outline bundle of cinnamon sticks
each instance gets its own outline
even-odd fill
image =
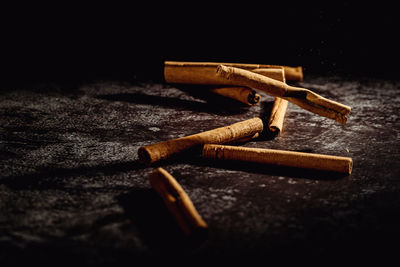
[[[234,143],[255,139],[264,131],[270,131],[278,134],[282,131],[284,118],[289,102],[318,115],[334,120],[345,125],[350,110],[349,106],[327,99],[307,89],[288,85],[285,81],[303,81],[303,67],[295,67],[272,65],[203,62],[184,62],[166,61],[164,67],[164,78],[167,83],[176,83],[210,85],[216,86],[210,90],[216,94],[231,98],[251,106],[260,103],[261,97],[256,91],[261,91],[274,97],[274,102],[269,118],[252,118],[226,126],[187,136],[140,147],[138,151],[139,160],[145,164],[150,165],[195,147],[202,148],[202,157],[219,160],[254,162],[258,164],[264,164],[344,173],[349,175],[352,171],[353,162],[351,158],[347,157],[261,148],[252,148],[228,145]],[[183,190],[175,179],[164,169],[159,168],[149,176],[151,185],[158,192],[184,232],[188,235],[201,229],[206,229],[207,225],[197,212],[189,197]]]

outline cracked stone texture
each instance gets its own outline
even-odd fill
[[[174,176],[190,196],[197,209],[209,226],[208,239],[195,243],[184,238],[158,196],[150,187],[147,177],[154,167],[143,166],[138,162],[137,151],[140,146],[192,134],[227,125],[257,116],[267,117],[273,98],[262,93],[261,105],[251,107],[211,94],[203,86],[173,85],[151,82],[96,81],[67,86],[55,83],[43,83],[28,87],[18,87],[3,91],[0,97],[0,264],[33,263],[67,265],[77,263],[89,265],[126,262],[133,263],[138,259],[154,260],[159,258],[202,259],[306,259],[320,256],[328,260],[343,257],[391,256],[397,250],[390,243],[399,239],[400,182],[400,122],[398,108],[400,104],[400,90],[398,81],[347,78],[336,76],[310,76],[298,85],[315,91],[323,96],[350,106],[352,110],[346,125],[315,115],[289,103],[282,134],[275,136],[266,135],[243,146],[300,151],[352,157],[354,162],[353,174],[347,176],[287,168],[205,160],[198,155],[177,156],[159,164]]]

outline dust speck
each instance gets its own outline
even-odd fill
[[[160,128],[156,127],[149,127],[151,128],[147,128],[151,131],[156,132],[160,131]]]

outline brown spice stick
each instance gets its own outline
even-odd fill
[[[275,97],[269,120],[268,121],[268,127],[270,131],[279,133],[282,132],[283,127],[283,123],[287,108],[288,104],[288,101],[283,99],[279,97]],[[282,82],[286,82],[285,76],[283,67],[282,69],[277,69],[277,75],[274,79]],[[264,69],[260,69],[255,73],[263,74]]]
[[[287,108],[288,104],[288,101],[279,97],[275,97],[268,125],[270,131],[275,132],[282,132],[283,127],[283,123]]]
[[[166,61],[164,63],[164,78],[167,83],[201,84],[224,85],[238,85],[226,80],[215,76],[215,71],[219,64],[255,71],[255,69],[264,69],[264,75],[273,78],[275,74],[273,71],[269,72],[268,69],[273,68],[277,68],[284,67],[286,79],[292,81],[301,81],[303,77],[302,67],[294,67],[273,65],[257,64],[227,63],[205,62],[188,62]]]
[[[248,105],[254,105],[259,103],[261,98],[262,97],[253,90],[247,87],[222,87],[224,88],[219,88],[211,89],[211,92],[236,100]]]
[[[346,116],[348,115],[351,109],[350,107],[325,98],[307,89],[290,86],[283,82],[275,80],[254,72],[238,68],[221,65],[217,68],[216,76],[224,78],[240,86],[245,86],[263,91],[274,96],[281,97],[311,112],[337,121],[340,123],[345,124],[347,120]]]
[[[351,174],[352,170],[353,162],[351,158],[347,157],[334,156],[328,155],[290,151],[267,149],[231,146],[208,144],[204,144],[202,155],[206,158],[213,158],[223,160],[231,160],[251,162],[281,166],[293,167],[344,173]]]
[[[175,154],[179,153],[196,146],[211,143],[220,144],[234,141],[242,138],[251,136],[262,131],[263,129],[263,124],[261,118],[254,118],[243,121],[230,125],[188,136],[161,142],[145,146],[140,147],[138,151],[139,160],[143,163],[150,164],[167,158]]]
[[[181,186],[172,175],[170,175],[164,168],[158,168],[149,175],[149,181],[154,190],[160,195],[168,209],[184,233],[188,236],[194,233],[200,233],[207,229],[208,226],[197,211],[190,198]]]

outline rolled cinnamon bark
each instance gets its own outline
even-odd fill
[[[347,116],[351,109],[350,107],[325,98],[307,89],[290,86],[283,82],[275,80],[254,72],[238,68],[221,65],[217,67],[216,76],[224,78],[240,86],[246,86],[255,89],[261,90],[271,95],[283,98],[311,112],[337,121],[342,124],[345,124],[347,120]]]
[[[288,104],[288,101],[283,99],[279,97],[275,97],[268,124],[268,127],[270,131],[278,133],[282,132],[283,127],[283,123],[287,108]],[[282,69],[278,69],[278,75],[274,79],[282,82],[286,82],[285,76],[283,67]],[[263,74],[263,69],[259,69],[259,70],[260,71],[255,73]]]
[[[163,200],[166,206],[186,236],[189,236],[195,233],[197,234],[205,231],[208,226],[197,211],[190,198],[175,178],[162,168],[158,168],[150,174],[148,178],[152,187],[160,196]]]
[[[224,88],[219,88],[211,89],[211,92],[236,100],[248,105],[255,105],[259,103],[261,98],[261,96],[254,91],[256,90],[253,90],[247,87],[222,87]]]
[[[228,80],[225,80],[215,76],[215,72],[218,65],[222,65],[235,67],[253,71],[257,69],[264,69],[263,75],[273,78],[275,74],[274,71],[269,71],[270,68],[278,68],[283,67],[285,71],[285,76],[288,81],[301,81],[303,77],[302,67],[294,67],[274,65],[256,64],[228,63],[204,62],[188,62],[166,61],[164,63],[164,78],[167,83],[201,84],[220,85],[238,85],[233,83]]]
[[[274,165],[309,169],[345,173],[351,175],[353,163],[352,158],[346,157],[318,154],[270,149],[241,147],[223,145],[205,144],[203,147],[202,156],[206,158],[212,158],[222,160],[232,160]]]
[[[287,108],[288,104],[288,101],[279,97],[275,97],[268,125],[269,130],[273,132],[282,132],[283,127],[283,123]]]
[[[203,144],[210,143],[219,144],[231,142],[242,138],[251,136],[262,131],[263,129],[263,124],[261,118],[253,118],[248,120],[243,121],[230,125],[188,136],[161,142],[145,146],[140,147],[138,151],[139,160],[143,163],[147,164],[151,164],[160,160],[166,159],[173,155]]]

